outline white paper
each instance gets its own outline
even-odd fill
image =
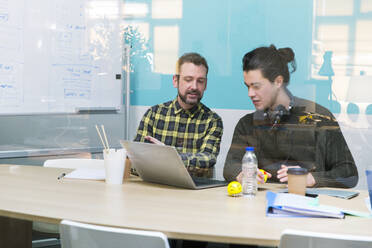
[[[318,205],[318,198],[313,198],[299,195],[286,193],[277,193],[276,196],[274,204],[280,206],[287,206],[300,207],[312,205]]]
[[[74,179],[81,179],[100,180],[105,180],[105,170],[104,168],[100,169],[94,169],[88,168],[90,169],[84,168],[85,169],[80,168],[78,169],[76,169],[70,173],[68,173],[65,177],[65,178]]]

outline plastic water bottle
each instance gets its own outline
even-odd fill
[[[246,147],[246,151],[243,157],[242,162],[242,189],[243,195],[250,197],[254,197],[256,195],[257,189],[257,178],[256,180],[257,172],[257,159],[254,152],[254,147]]]

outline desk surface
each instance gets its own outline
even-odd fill
[[[62,172],[68,172],[68,169],[47,168],[36,166],[26,166],[0,165],[0,215],[29,220],[36,220],[56,223],[64,219],[111,226],[158,231],[164,232],[169,238],[192,239],[216,242],[269,245],[278,245],[281,233],[286,228],[343,234],[362,235],[372,236],[371,219],[348,216],[344,219],[304,218],[269,218],[265,216],[265,189],[261,189],[256,197],[252,199],[241,197],[235,198],[227,196],[226,187],[215,188],[202,190],[189,190],[147,183],[137,179],[133,179],[121,185],[107,185],[102,181],[97,181],[66,179],[56,180]],[[321,203],[328,204],[336,203],[340,206],[355,210],[367,211],[364,201],[367,192],[363,192],[357,197],[350,200],[344,200],[333,198],[323,198]],[[267,185],[266,187],[277,188],[279,185]]]

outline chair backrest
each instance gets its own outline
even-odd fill
[[[89,159],[71,158],[68,158],[64,159],[54,159],[46,160],[43,165],[46,167],[67,168],[73,169],[82,168],[103,169],[104,169],[104,160],[98,159]]]
[[[368,248],[372,247],[372,237],[363,236],[345,235],[341,235],[329,233],[322,233],[302,231],[296,230],[287,229],[282,232],[279,248],[296,248],[300,247],[313,248],[327,248],[331,247],[344,248],[349,248],[353,247],[362,248]]]
[[[64,220],[60,224],[60,229],[61,247],[64,248],[119,248],[136,248],[140,247],[163,248],[169,248],[169,244],[166,236],[162,232],[146,231],[134,230],[101,226],[82,223]]]

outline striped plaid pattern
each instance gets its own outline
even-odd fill
[[[217,156],[219,152],[221,139],[223,131],[222,119],[207,107],[201,103],[189,110],[183,110],[176,98],[175,100],[154,106],[147,110],[141,121],[136,134],[135,141],[146,142],[144,136],[151,136],[157,139],[167,145],[176,147],[185,165],[191,174],[199,176],[211,176],[213,167],[216,162]]]

